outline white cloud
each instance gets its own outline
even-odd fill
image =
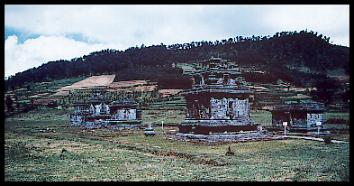
[[[97,5],[86,6],[78,5],[53,6],[47,5],[40,5],[32,6],[5,6],[6,17],[5,18],[5,25],[27,31],[43,35],[62,35],[74,33],[79,33],[93,40],[106,43],[119,43],[127,48],[131,46],[138,45],[142,43],[149,44],[157,44],[161,42],[178,41],[173,38],[182,38],[175,32],[180,32],[191,26],[198,27],[198,23],[195,21],[195,15],[203,9],[203,6],[168,6],[146,5],[142,6],[126,5],[107,6]],[[196,33],[190,32],[185,36],[191,35],[195,36],[199,35],[202,30],[195,29]],[[167,34],[159,34],[164,30],[172,30]],[[142,36],[137,38],[137,34]]]
[[[343,5],[187,5],[108,5],[5,5],[5,25],[25,31],[42,35],[64,35],[76,33],[81,34],[90,40],[105,43],[118,43],[126,48],[144,43],[146,45],[164,43],[169,44],[181,42],[189,42],[193,40],[213,40],[242,35],[272,35],[276,32],[287,30],[297,30],[310,29],[331,37],[336,44],[336,33],[340,32],[348,37],[349,41],[349,5]]]
[[[271,29],[275,32],[284,31],[291,31],[296,30],[298,31],[308,29],[330,37],[333,43],[342,45],[349,46],[349,5],[293,5],[285,7],[279,5],[271,7],[268,11],[268,15],[263,17],[263,22],[269,25]]]
[[[41,36],[37,38],[33,39],[27,39],[24,43],[20,44],[16,36],[9,36],[5,41],[5,76],[13,75],[17,72],[23,71],[33,67],[41,66],[40,65],[47,62],[61,59],[65,59],[69,60],[73,58],[78,57],[89,54],[91,52],[97,51],[109,48],[113,49],[121,46],[108,45],[102,44],[90,44],[83,42],[76,41],[74,40],[59,36]]]

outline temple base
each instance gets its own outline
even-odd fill
[[[258,129],[258,125],[255,125],[253,121],[250,119],[239,119],[235,120],[213,119],[214,120],[207,119],[201,120],[185,119],[179,126],[179,133],[205,134],[218,133],[228,133],[232,132],[249,131],[255,131]]]
[[[71,126],[78,126],[82,128],[88,129],[107,128],[113,130],[133,129],[141,128],[142,122],[141,120],[106,120],[104,121],[97,121],[91,122],[87,121],[79,123],[71,124]]]
[[[198,142],[215,143],[236,142],[240,142],[259,141],[280,140],[287,139],[287,137],[285,136],[272,135],[272,134],[264,132],[265,131],[254,131],[252,132],[231,133],[223,134],[212,134],[208,135],[200,134],[194,134],[178,133],[174,136],[171,138],[173,139],[185,141]]]

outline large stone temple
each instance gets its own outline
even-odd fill
[[[212,58],[202,62],[203,69],[193,74],[194,84],[192,88],[181,93],[185,98],[187,103],[187,111],[185,120],[179,125],[179,133],[192,134],[208,134],[237,132],[242,131],[257,130],[257,127],[250,117],[250,97],[253,93],[252,90],[243,86],[244,82],[240,72],[233,63],[228,62],[219,58]]]

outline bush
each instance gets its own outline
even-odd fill
[[[326,144],[330,144],[331,142],[331,137],[330,136],[326,136],[324,137],[323,138],[323,139],[325,143]]]

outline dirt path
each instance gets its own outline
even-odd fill
[[[287,136],[288,138],[297,139],[302,139],[307,140],[318,141],[322,142],[325,140],[321,138],[312,137],[298,136]],[[332,143],[348,143],[350,142],[335,140],[331,140]]]

